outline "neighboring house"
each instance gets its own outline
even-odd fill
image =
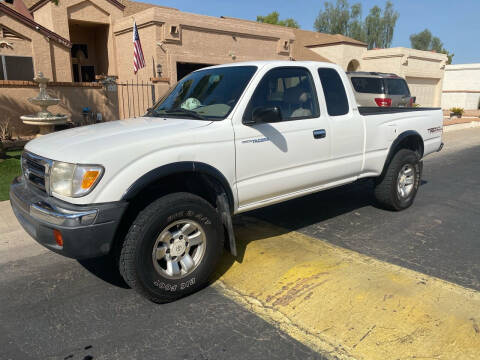
[[[58,6],[47,0],[15,0],[13,6],[0,2],[0,54],[2,61],[0,79],[17,80],[31,79],[33,73],[41,71],[53,81],[74,82],[86,82],[95,81],[95,75],[116,75],[120,81],[149,81],[154,78],[164,84],[160,92],[164,91],[172,84],[191,71],[212,64],[263,59],[328,61],[338,63],[346,70],[355,71],[359,70],[393,72],[406,77],[420,104],[425,106],[440,105],[441,85],[446,56],[429,52],[400,48],[377,50],[367,50],[366,44],[342,35],[331,35],[232,18],[207,16],[188,13],[171,8],[126,0],[60,0]],[[134,75],[133,64],[132,26],[134,18],[138,27],[147,66]]]
[[[474,64],[463,64],[447,65],[445,69],[445,73],[443,85],[442,106],[445,109],[449,109],[453,107],[460,107],[466,110],[476,110],[480,109],[480,63],[476,63]]]
[[[297,30],[298,38],[303,42],[305,47],[323,56],[340,65],[347,71],[365,71],[393,73],[405,78],[413,96],[416,96],[416,103],[422,106],[441,106],[442,83],[444,71],[447,60],[447,56],[443,54],[400,47],[368,50],[366,44],[342,35],[330,35],[317,33],[313,36],[310,32]]]

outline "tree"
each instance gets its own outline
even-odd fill
[[[429,51],[434,51],[440,53],[446,54],[448,58],[447,64],[451,64],[454,54],[449,52],[444,48],[441,40],[437,37],[432,35],[432,33],[427,29],[426,29],[416,34],[412,34],[410,37],[411,47],[414,49]]]
[[[347,28],[346,36],[365,42],[367,41],[366,30],[364,23],[362,19],[362,7],[360,3],[356,3],[351,6],[350,15],[350,22]]]
[[[351,17],[350,12],[349,5],[347,0],[338,0],[334,6],[331,2],[324,2],[324,10],[320,12],[315,21],[314,24],[315,29],[319,32],[327,33],[332,34],[342,34],[346,35]],[[356,4],[360,9],[361,12],[361,4]]]
[[[300,27],[297,21],[296,21],[292,18],[288,18],[284,20],[279,20],[280,14],[276,11],[274,11],[269,14],[265,16],[260,16],[262,15],[257,16],[257,22],[284,26],[294,28],[298,28]]]
[[[337,0],[335,4],[331,2],[324,2],[324,10],[321,10],[315,21],[314,26],[317,31],[332,34],[342,34],[367,43],[369,48],[379,47],[383,48],[390,47],[393,37],[394,31],[399,15],[393,8],[393,4],[388,0],[383,11],[378,5],[371,8],[367,17],[363,21],[362,14],[362,7],[360,3],[356,3],[350,6],[347,0]]]

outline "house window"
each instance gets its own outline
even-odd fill
[[[33,61],[32,57],[14,56],[0,56],[0,80],[23,80],[30,81],[33,79],[34,75]]]
[[[82,81],[85,82],[94,82],[95,80],[95,73],[94,66],[87,65],[85,66],[81,66],[81,71]]]

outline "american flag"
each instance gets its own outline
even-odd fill
[[[138,70],[145,67],[146,66],[144,57],[140,40],[136,23],[134,20],[133,33],[134,55],[134,59],[133,63],[134,67],[134,73],[136,74]]]

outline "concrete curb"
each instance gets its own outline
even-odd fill
[[[480,127],[480,122],[478,121],[473,121],[471,122],[465,123],[455,124],[444,126],[443,127],[443,132],[447,132],[472,128]]]

